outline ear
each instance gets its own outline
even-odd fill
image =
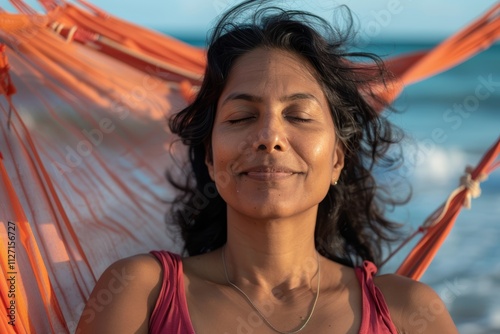
[[[338,179],[339,181],[340,174],[344,166],[344,159],[345,157],[344,146],[341,141],[337,141],[334,150],[332,175],[331,184],[333,185],[337,184]]]
[[[211,147],[208,145],[206,145],[205,150],[205,164],[207,167],[210,177],[213,180],[211,181],[215,181],[214,175],[213,158]]]

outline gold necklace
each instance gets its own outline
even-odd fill
[[[267,325],[273,330],[278,333],[285,334],[292,334],[297,333],[303,330],[306,326],[312,317],[314,311],[319,297],[320,291],[320,266],[318,253],[316,251],[317,264],[318,268],[317,272],[318,278],[317,290],[314,302],[310,312],[307,318],[300,328],[296,330],[287,332],[281,331],[274,327],[260,311],[252,301],[248,295],[234,283],[230,281],[227,270],[225,258],[225,244],[221,252],[223,265],[227,283],[243,295],[249,303],[255,310]]]

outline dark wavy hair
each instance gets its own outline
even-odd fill
[[[345,149],[345,164],[337,185],[331,186],[326,196],[319,205],[315,231],[316,249],[323,255],[335,261],[351,266],[359,264],[364,259],[380,264],[384,246],[397,239],[397,224],[383,217],[387,207],[399,204],[378,186],[373,175],[373,170],[376,166],[391,167],[398,163],[398,158],[387,156],[389,147],[400,140],[401,134],[385,117],[380,117],[378,111],[388,106],[386,102],[376,96],[373,87],[384,88],[389,75],[379,57],[369,53],[347,51],[348,42],[352,39],[353,19],[349,10],[345,7],[338,8],[347,24],[345,29],[334,29],[322,18],[307,12],[286,10],[276,7],[266,7],[269,1],[246,1],[223,14],[210,36],[207,57],[207,65],[202,84],[193,102],[170,119],[170,128],[189,149],[189,174],[185,180],[180,180],[167,172],[168,179],[180,192],[173,203],[169,216],[180,229],[185,243],[185,250],[190,255],[202,254],[222,246],[226,243],[226,204],[218,193],[205,165],[206,154],[211,150],[211,135],[218,101],[233,65],[239,57],[257,48],[276,49],[299,55],[309,61],[315,71],[314,75],[324,90],[335,125],[335,130]]]

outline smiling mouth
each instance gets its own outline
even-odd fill
[[[290,177],[296,174],[297,173],[287,172],[247,172],[249,173],[244,173],[242,174],[252,179],[264,181],[279,180],[285,179]]]
[[[288,169],[289,168],[273,167],[256,167],[258,168],[253,168],[249,170],[242,172],[241,175],[245,176],[251,179],[262,181],[269,181],[286,179],[293,176],[301,173],[296,172]]]

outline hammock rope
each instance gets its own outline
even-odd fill
[[[478,184],[481,180],[485,180],[488,175],[500,166],[500,161],[496,162],[495,159],[500,156],[500,137],[491,147],[490,147],[476,167],[473,169],[469,169],[464,178],[467,183],[472,184],[477,183],[472,188],[476,187],[476,193],[472,195],[471,190],[465,184],[458,187],[440,207],[426,219],[419,230],[425,234],[412,249],[396,272],[403,275],[416,279],[420,279],[429,265],[449,233],[462,207],[470,206],[470,198],[480,193]],[[419,233],[410,235],[413,239]],[[405,244],[410,240],[406,239]]]
[[[383,262],[382,266],[386,263],[405,246],[419,235],[424,235],[419,242],[413,249],[397,270],[396,273],[418,280],[426,270],[451,229],[455,219],[462,207],[469,209],[471,208],[471,199],[479,197],[481,193],[480,185],[496,168],[500,167],[500,161],[496,162],[494,161],[500,154],[500,137],[495,144],[487,151],[481,159],[476,168],[467,166],[464,175],[460,177],[460,183],[459,187],[453,190],[445,202],[426,218],[424,222],[413,232],[407,237],[403,241],[398,247],[393,250]],[[427,241],[432,239],[432,242]]]
[[[6,54],[5,53],[5,45],[0,43],[0,95],[4,95],[7,100],[9,107],[7,122],[8,129],[10,129],[10,123],[12,112],[13,107],[11,96],[16,93],[16,89],[12,82],[9,71],[9,66]]]
[[[169,145],[174,137],[167,131],[165,119],[192,99],[201,81],[205,66],[205,51],[114,17],[84,0],[78,0],[79,7],[63,0],[41,0],[46,13],[41,16],[21,0],[11,1],[21,14],[0,13],[0,116],[0,268],[6,278],[9,271],[9,260],[6,253],[9,226],[16,226],[16,326],[0,321],[0,333],[65,333],[74,331],[85,302],[99,276],[109,264],[123,257],[156,249],[180,250],[180,238],[174,231],[168,231],[164,223],[165,201],[172,197],[173,191],[164,178],[165,167],[174,168],[177,161],[186,161],[186,148]],[[386,64],[395,77],[388,93],[380,89],[381,97],[393,102],[405,86],[436,74],[458,64],[484,49],[500,38],[500,3],[477,20],[431,50],[417,52],[388,59]],[[450,197],[411,237],[423,236],[398,269],[397,273],[419,279],[449,232],[464,203],[479,193],[476,184],[500,165],[496,160],[500,153],[500,138],[473,170],[469,170],[461,185]],[[7,309],[11,302],[7,280],[0,280],[0,304]],[[408,243],[408,238],[396,251]]]

